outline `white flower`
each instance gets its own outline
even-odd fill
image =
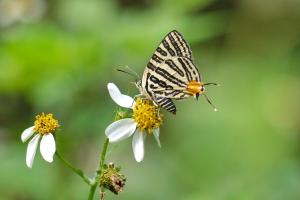
[[[159,112],[158,107],[154,105],[150,100],[143,100],[138,97],[136,102],[132,97],[122,94],[116,85],[112,83],[110,83],[107,85],[109,93],[111,97],[119,106],[132,109],[133,113],[132,118],[127,118],[116,121],[111,124],[106,128],[105,133],[111,143],[117,142],[125,139],[133,135],[132,144],[133,151],[136,162],[141,162],[144,157],[144,143],[147,134],[153,134],[160,148],[159,131],[159,127],[162,122],[162,117]]]
[[[54,119],[52,114],[47,114],[46,116],[43,112],[41,115],[36,116],[36,118],[35,125],[25,129],[21,135],[21,138],[22,142],[26,142],[31,136],[32,138],[29,142],[27,147],[26,160],[26,165],[30,168],[32,168],[33,163],[36,152],[39,143],[40,141],[40,151],[42,156],[47,162],[51,162],[53,161],[53,157],[56,150],[56,146],[54,137],[53,135],[55,131],[59,126],[58,121]]]

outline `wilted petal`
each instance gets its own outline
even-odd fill
[[[138,128],[133,136],[132,144],[134,156],[136,161],[139,162],[141,162],[143,160],[144,156],[144,145],[145,133],[141,132]]]
[[[28,140],[34,133],[34,127],[36,126],[31,126],[33,127],[30,127],[26,129],[22,132],[21,137],[22,142],[24,142]]]
[[[159,135],[160,133],[159,128],[155,128],[157,129],[153,129],[153,134],[156,141],[159,147],[161,147],[160,138],[159,140]]]
[[[40,151],[42,155],[43,158],[48,162],[52,162],[53,160],[53,156],[56,150],[56,146],[54,138],[52,134],[50,133],[43,136],[40,145]]]
[[[136,128],[136,122],[131,118],[125,118],[127,119],[122,119],[115,122],[114,122],[107,127],[105,131],[106,136],[109,138],[109,142],[117,142],[121,140],[125,139],[131,136],[134,132]]]
[[[36,134],[30,141],[28,144],[27,148],[26,159],[26,163],[29,168],[32,168],[33,163],[36,152],[37,147],[39,142],[40,136],[39,134]]]
[[[118,104],[119,106],[127,108],[132,108],[134,104],[134,99],[132,97],[125,95],[122,94],[117,86],[113,83],[108,83],[107,87],[110,95],[114,102]]]

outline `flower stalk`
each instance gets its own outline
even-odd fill
[[[73,166],[70,162],[66,161],[59,153],[57,150],[55,154],[69,169],[70,169],[76,174],[82,178],[84,182],[88,184],[88,185],[92,185],[93,183],[93,182],[88,176],[84,174],[82,170]]]
[[[102,149],[99,163],[98,167],[96,171],[96,174],[94,178],[94,182],[90,185],[90,189],[89,193],[88,200],[92,200],[94,196],[95,192],[95,191],[97,187],[100,182],[100,178],[103,168],[105,161],[106,154],[109,142],[109,140],[110,139],[106,138],[103,144],[103,145]]]

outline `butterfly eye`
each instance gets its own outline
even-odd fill
[[[202,86],[200,90],[202,92],[204,92],[205,88]]]

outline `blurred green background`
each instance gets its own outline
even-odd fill
[[[221,87],[208,87],[208,94],[220,111],[216,113],[202,97],[198,102],[193,99],[176,103],[178,110],[176,117],[166,112],[161,132],[162,149],[158,148],[153,138],[148,136],[145,159],[141,164],[134,161],[130,139],[109,147],[108,159],[123,167],[123,173],[128,177],[125,189],[118,197],[108,192],[106,199],[141,199],[145,200],[162,199],[195,200],[251,200],[255,199],[280,200],[300,200],[300,76],[300,1],[296,0],[185,0],[107,0],[0,0],[0,199],[26,200],[87,199],[88,188],[82,180],[71,172],[56,158],[52,164],[46,163],[37,151],[33,169],[26,168],[25,157],[27,144],[20,141],[20,133],[33,123],[35,115],[41,112],[52,112],[62,125],[57,135],[57,148],[70,161],[85,171],[88,175],[92,175],[97,165],[105,128],[111,123],[117,107],[109,97],[106,87],[107,82],[114,82],[131,95],[137,94],[137,89],[131,84],[132,78],[115,70],[120,67],[129,66],[141,75],[150,57],[161,40],[170,31],[175,29],[181,32],[192,47],[195,60],[205,81],[221,83]],[[97,191],[95,199],[100,198]]]

